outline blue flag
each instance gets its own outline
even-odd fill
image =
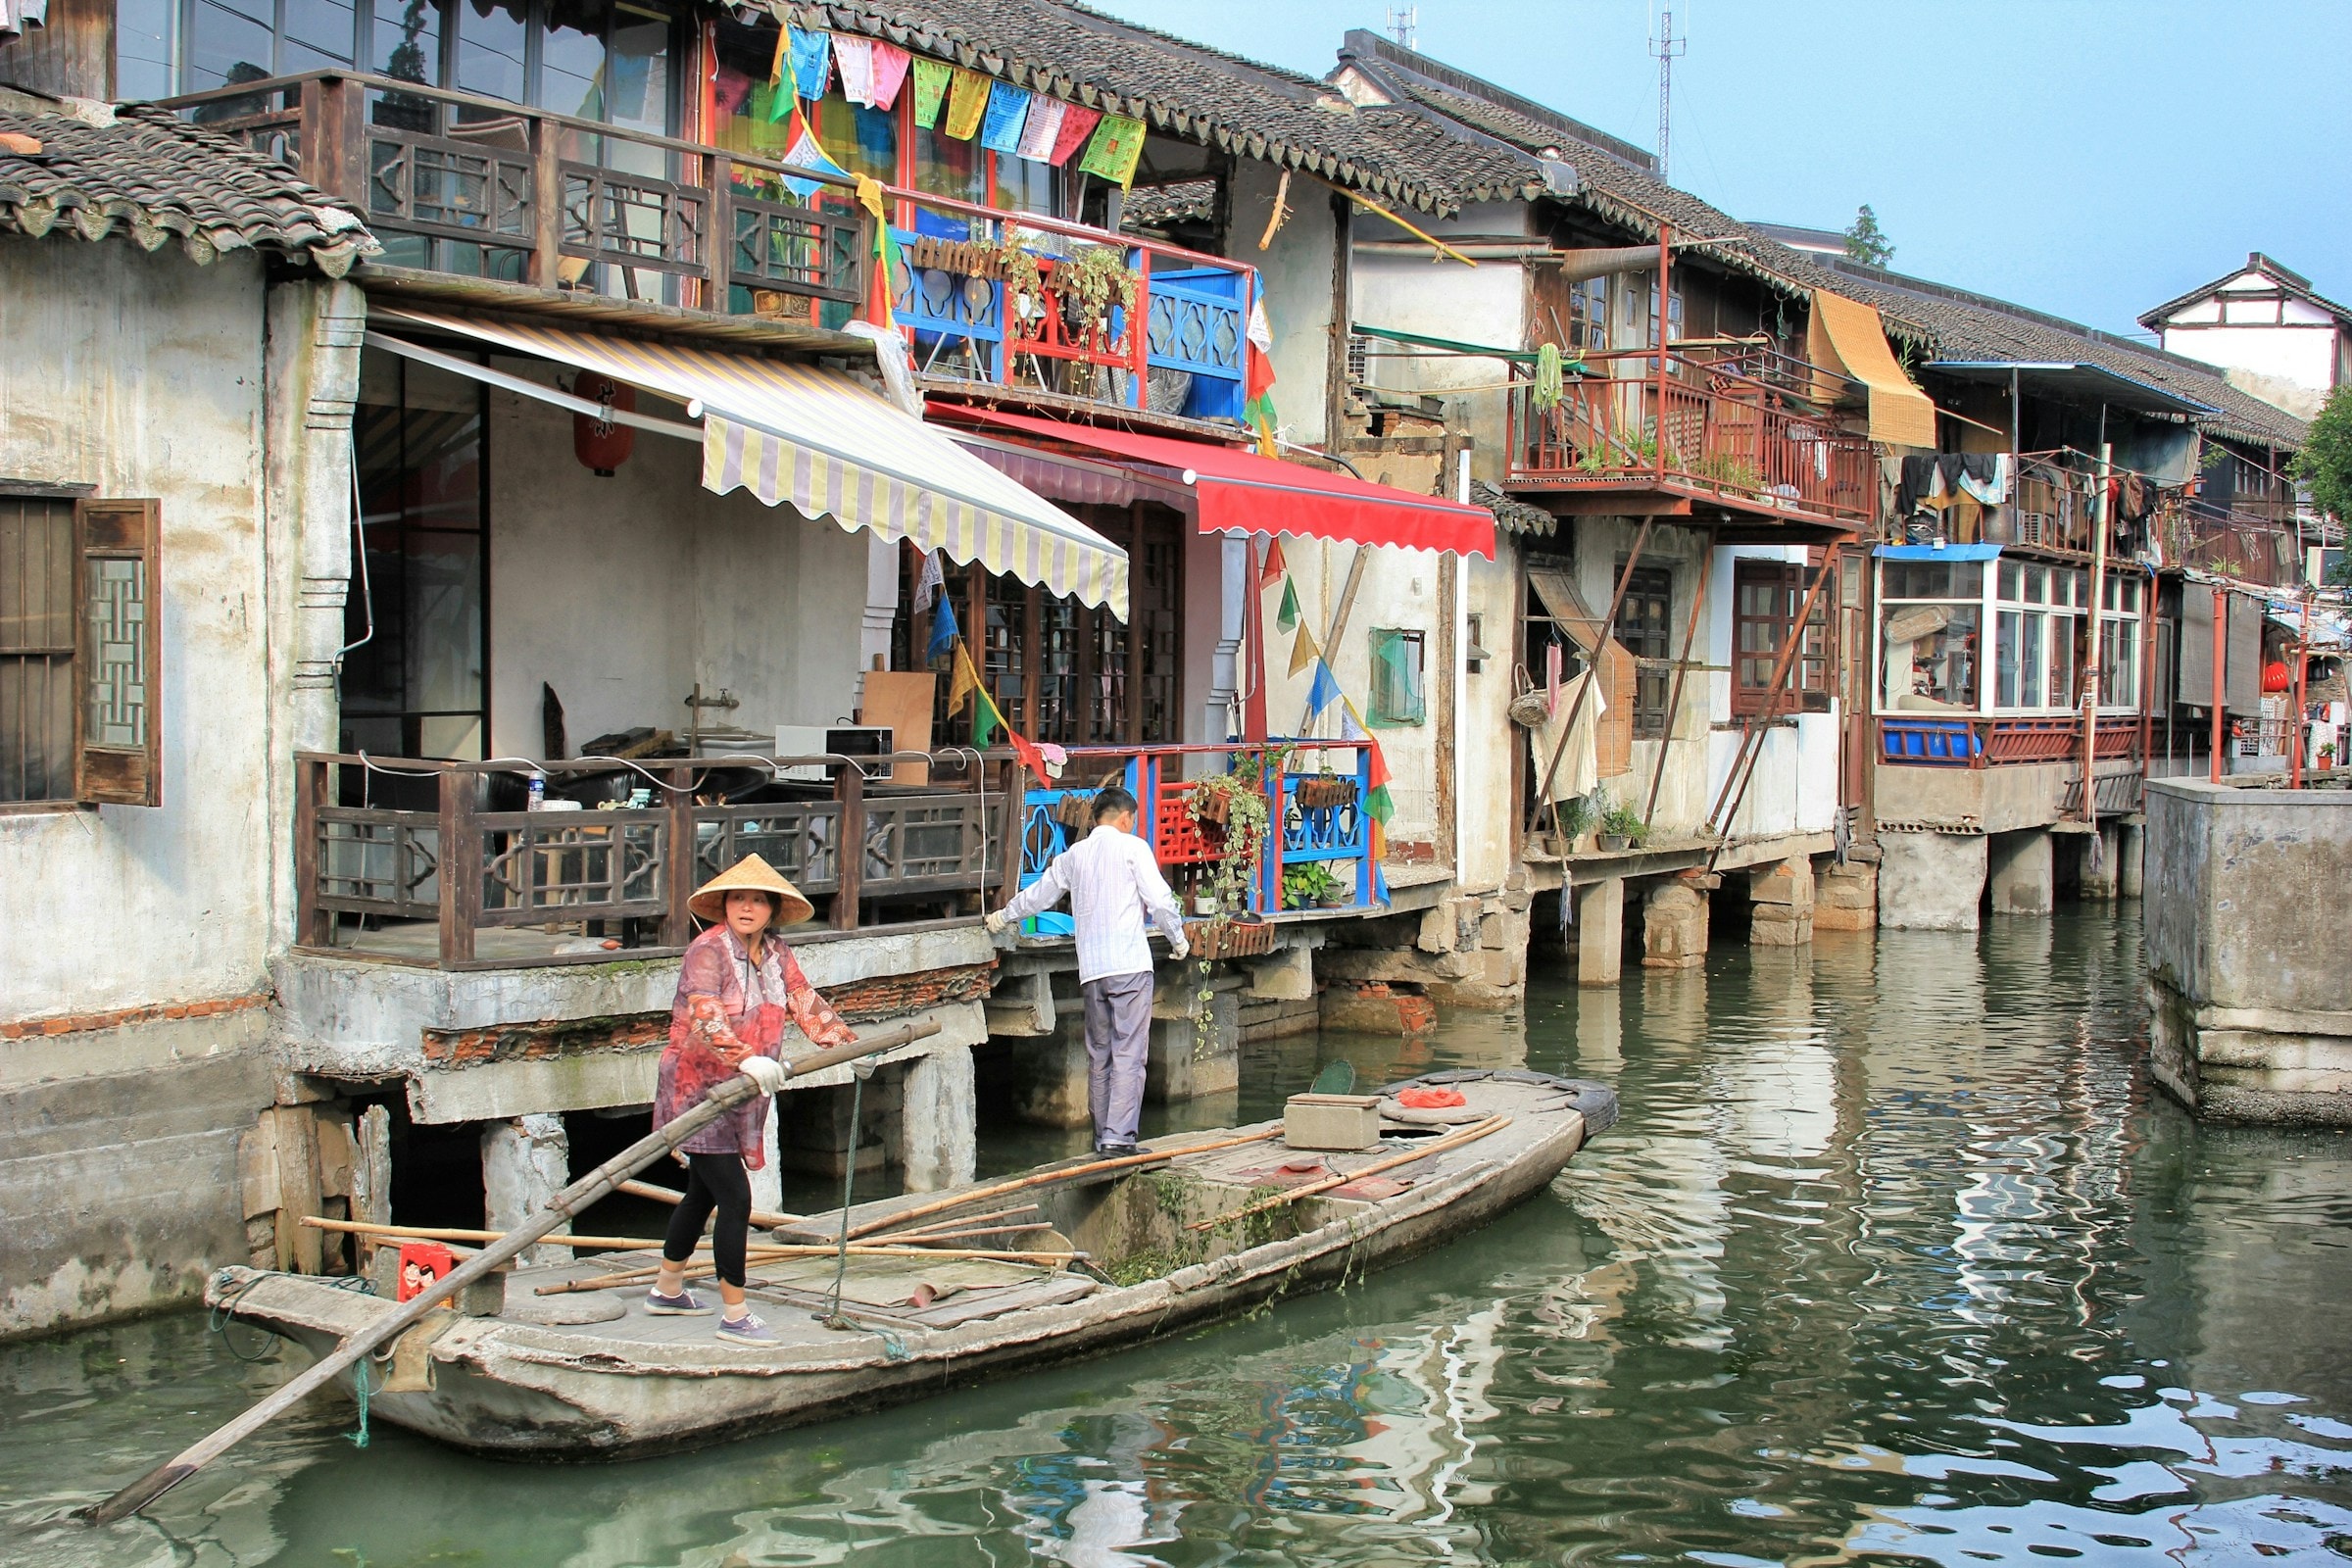
[[[1307,698],[1310,712],[1318,715],[1341,696],[1341,690],[1326,662],[1317,660]]]
[[[948,656],[953,652],[959,635],[959,628],[953,610],[952,597],[943,592],[937,598],[929,636],[924,655],[926,662],[933,662]]]
[[[980,139],[985,147],[1011,156],[1016,153],[1031,105],[1032,93],[999,80],[992,85]]]

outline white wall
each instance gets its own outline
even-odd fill
[[[702,489],[700,445],[640,430],[631,456],[611,478],[601,478],[575,461],[569,413],[508,391],[490,395],[490,635],[492,748],[495,755],[536,757],[541,754],[541,683],[552,684],[564,705],[571,746],[602,733],[647,724],[685,732],[690,717],[682,700],[698,680],[709,695],[731,688],[742,706],[707,713],[707,722],[767,733],[784,724],[827,724],[856,710],[869,535],[762,504],[743,490],[721,497]],[[501,360],[500,369],[547,380],[557,373],[543,362]]]
[[[1272,214],[1280,172],[1265,161],[1237,159],[1230,189],[1229,253],[1234,260],[1258,267],[1266,314],[1274,336],[1275,402],[1282,439],[1316,446],[1327,438],[1327,395],[1337,252],[1330,190],[1317,181],[1294,175],[1287,198],[1292,213],[1264,252],[1256,246]]]
[[[270,832],[271,692],[266,642],[271,615],[264,536],[264,289],[262,262],[244,252],[199,268],[174,244],[149,255],[128,242],[1,235],[0,248],[0,478],[94,484],[97,496],[161,499],[163,807],[0,813],[0,1021],[250,994],[263,985],[271,937],[270,867],[289,849]]]
[[[1779,722],[1766,731],[1744,797],[1728,824],[1728,836],[1736,840],[1776,834],[1830,831],[1838,809],[1840,709],[1834,697],[1829,712],[1795,714],[1793,725]],[[1710,672],[1710,715],[1717,725],[1731,726],[1731,664],[1734,623],[1734,563],[1740,559],[1783,561],[1802,564],[1806,556],[1802,546],[1736,546],[1717,550],[1705,617]],[[1739,748],[1739,728],[1725,726],[1710,735],[1706,795],[1710,806],[1723,785]],[[1835,610],[1836,580],[1823,589]]]
[[[2278,284],[2257,271],[2240,274],[2215,294],[2188,305],[2166,319],[2162,345],[2167,351],[2256,376],[2281,379],[2306,390],[2324,393],[2337,384],[2342,369],[2345,334],[2332,315],[2301,299],[2240,298],[2232,296],[2253,293],[2276,295]]]

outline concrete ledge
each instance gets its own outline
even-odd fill
[[[417,1123],[434,1124],[512,1118],[531,1113],[604,1108],[650,1103],[655,1097],[661,1046],[632,1051],[593,1053],[552,1058],[500,1061],[467,1068],[417,1071],[409,1078],[408,1099],[412,1116]],[[986,1014],[980,1002],[967,1002],[926,1009],[881,1027],[897,1027],[899,1022],[938,1021],[941,1033],[873,1058],[879,1066],[912,1061],[946,1050],[964,1049],[987,1040]],[[851,1081],[852,1068],[846,1064],[789,1081],[785,1093],[843,1085]]]
[[[270,1019],[266,1007],[253,1006],[204,1017],[161,1018],[109,1028],[0,1041],[0,1091],[119,1074],[154,1071],[212,1057],[261,1050],[268,1040]]]

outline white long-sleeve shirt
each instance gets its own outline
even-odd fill
[[[1108,825],[1097,825],[1088,837],[1055,858],[1038,880],[1007,903],[1004,911],[1008,920],[1018,921],[1051,909],[1065,894],[1070,898],[1081,982],[1150,972],[1153,967],[1146,925],[1146,916],[1174,942],[1182,941],[1182,913],[1156,863],[1151,847],[1140,837]]]

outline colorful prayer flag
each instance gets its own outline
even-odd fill
[[[1318,715],[1334,702],[1341,699],[1340,688],[1327,663],[1317,659],[1307,697],[1309,712]]]
[[[877,40],[872,43],[872,107],[888,110],[893,108],[908,74],[911,57],[907,51],[893,44]]]
[[[1352,702],[1343,703],[1338,738],[1343,742],[1361,742],[1369,739],[1368,734],[1357,720]]]
[[[1008,729],[1001,710],[982,686],[976,689],[976,699],[972,744],[977,749],[985,750],[992,744],[995,729],[1001,725]]]
[[[934,550],[926,553],[913,594],[913,608],[918,611],[927,609],[933,600],[944,591],[944,567],[940,551]]]
[[[912,112],[915,128],[932,129],[938,124],[954,74],[953,68],[943,62],[927,59],[912,59],[910,67],[914,93]]]
[[[955,644],[955,658],[947,710],[951,715],[960,712],[973,692],[980,688],[980,680],[967,649],[958,639]]]
[[[1301,612],[1294,582],[1286,575],[1284,582],[1284,589],[1277,615],[1278,630],[1288,633],[1299,625]]]
[[[822,30],[807,30],[796,26],[789,29],[791,59],[790,64],[795,82],[795,97],[812,100],[823,96],[829,83],[832,60],[832,34]]]
[[[1284,580],[1287,574],[1287,562],[1279,537],[1273,537],[1268,540],[1266,552],[1259,569],[1259,586],[1261,592],[1270,589],[1278,582]]]
[[[945,133],[957,140],[971,140],[980,130],[991,101],[991,79],[982,74],[958,68],[955,72],[946,117]]]
[[[1292,678],[1303,673],[1321,659],[1320,650],[1305,626],[1301,625],[1297,628],[1290,663],[1287,672]]]
[[[1041,783],[1049,777],[1046,759],[1037,745],[1031,742],[1007,722],[1005,726],[1007,742],[1024,767]]]
[[[1032,96],[1030,92],[1004,81],[996,81],[992,85],[980,139],[982,145],[993,151],[1009,156],[1016,153],[1024,130]]]
[[[1245,393],[1244,421],[1258,431],[1260,456],[1277,457],[1275,434],[1277,416],[1271,393],[1276,378],[1270,356],[1273,345],[1270,328],[1262,305],[1262,296],[1253,297],[1246,330]]]
[[[1064,109],[1048,161],[1057,167],[1065,164],[1085,144],[1101,119],[1101,111],[1069,103]]]
[[[952,652],[958,654],[955,679],[959,684],[969,658],[959,650],[959,628],[954,612],[952,598],[943,593],[938,596],[937,604],[924,653],[925,662],[934,662]],[[953,712],[960,704],[952,692],[950,709]]]
[[[846,177],[848,172],[832,159],[806,124],[804,119],[799,134],[779,161],[795,168],[808,169]],[[816,180],[803,180],[785,176],[782,181],[794,194],[798,200],[805,201],[824,183]]]
[[[833,56],[840,75],[844,97],[854,105],[873,107],[873,44],[871,39],[844,34],[834,38],[832,45]]]
[[[1068,106],[1060,100],[1038,94],[1032,101],[1025,125],[1016,150],[1019,157],[1033,161],[1049,162]]]
[[[1143,122],[1118,116],[1104,116],[1097,126],[1080,163],[1081,171],[1117,183],[1123,188],[1130,186],[1146,137],[1146,127]]]

